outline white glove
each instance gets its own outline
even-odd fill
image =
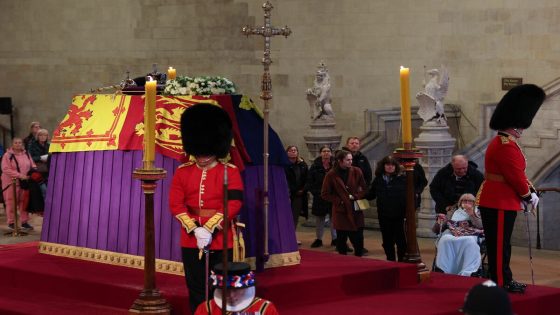
[[[194,229],[194,233],[197,240],[197,246],[199,249],[203,249],[211,243],[212,239],[212,234],[204,228],[202,227],[198,227]]]
[[[531,193],[531,198],[530,202],[532,206],[533,209],[536,209],[539,202],[539,198],[535,192]]]
[[[42,162],[46,162],[48,158],[48,154],[44,154],[46,155],[42,155],[41,154],[40,159]]]

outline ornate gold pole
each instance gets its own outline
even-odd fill
[[[265,41],[264,46],[264,54],[262,59],[262,63],[264,67],[264,72],[262,77],[260,98],[264,101],[263,120],[264,118],[264,134],[263,165],[264,169],[263,176],[264,180],[263,189],[264,230],[264,263],[268,260],[269,255],[268,246],[268,208],[269,204],[268,193],[268,160],[269,154],[268,150],[269,146],[269,102],[272,98],[272,89],[271,76],[269,71],[269,67],[272,62],[270,55],[270,45],[271,37],[277,35],[282,35],[286,37],[291,34],[291,30],[286,26],[280,29],[271,26],[271,11],[274,6],[268,1],[262,5],[264,12],[264,26],[258,27],[253,27],[247,26],[243,27],[242,31],[247,37],[250,35],[259,35],[263,36]],[[256,268],[262,270],[262,265]]]
[[[154,195],[158,180],[165,178],[167,172],[163,169],[154,167],[155,151],[155,108],[156,96],[155,81],[147,82],[144,117],[144,145],[143,164],[142,168],[135,169],[133,173],[133,178],[141,180],[145,199],[145,230],[144,277],[144,288],[129,310],[129,314],[170,314],[171,309],[169,303],[165,300],[156,287],[155,278],[155,247],[154,224]]]
[[[426,281],[429,277],[429,271],[426,266],[422,261],[418,245],[416,231],[417,225],[414,190],[414,167],[418,158],[422,157],[420,151],[414,148],[409,149],[399,148],[392,154],[397,158],[404,167],[406,171],[407,182],[406,199],[405,229],[407,246],[404,262],[416,264],[419,281]]]
[[[411,115],[409,89],[409,69],[401,66],[400,71],[401,110],[401,116],[403,148],[399,148],[395,150],[394,155],[398,159],[405,169],[407,178],[405,224],[405,228],[407,247],[404,259],[405,263],[411,263],[416,264],[419,281],[423,281],[429,279],[429,272],[425,265],[422,261],[419,250],[416,233],[417,225],[414,190],[414,168],[417,159],[423,156],[418,149],[412,147],[412,136]]]

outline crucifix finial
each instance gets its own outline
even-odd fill
[[[272,36],[281,35],[285,36],[286,38],[291,34],[291,30],[287,26],[280,28],[275,28],[271,26],[271,11],[273,7],[271,3],[268,1],[262,5],[264,12],[264,26],[256,27],[252,27],[247,25],[242,28],[242,32],[248,37],[250,35],[260,35],[264,37],[265,41],[262,62],[264,66],[264,72],[262,82],[261,100],[269,100],[272,98],[271,89],[271,83],[269,70],[269,66],[272,62],[270,55],[270,44]]]
[[[264,52],[262,62],[264,69],[261,85],[261,93],[260,98],[264,101],[263,118],[264,122],[263,137],[263,164],[264,168],[263,177],[263,190],[262,194],[263,200],[263,224],[264,236],[263,241],[264,252],[261,260],[258,256],[256,263],[258,271],[264,270],[264,264],[268,259],[269,255],[268,248],[268,207],[269,203],[268,198],[268,138],[269,135],[268,126],[269,111],[268,104],[272,97],[272,89],[271,76],[269,70],[269,66],[272,62],[270,56],[270,45],[271,37],[277,35],[282,35],[286,37],[291,34],[291,30],[286,26],[279,29],[271,26],[271,11],[274,6],[268,1],[263,4],[264,16],[264,26],[256,27],[244,26],[241,32],[247,36],[252,35],[260,35],[264,37]],[[224,304],[223,309],[226,309]]]

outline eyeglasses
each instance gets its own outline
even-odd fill
[[[474,203],[475,201],[476,200],[472,200],[464,199],[466,200],[462,200],[461,202],[465,202]]]

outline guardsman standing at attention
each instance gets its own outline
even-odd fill
[[[545,93],[540,87],[530,84],[525,84],[515,87],[507,92],[497,106],[490,120],[490,128],[498,131],[497,135],[491,140],[487,148],[485,158],[485,179],[478,193],[477,200],[480,209],[486,240],[489,263],[489,270],[491,279],[508,291],[521,293],[525,291],[526,285],[513,280],[510,264],[511,250],[511,237],[517,213],[530,205],[534,211],[538,203],[539,199],[534,188],[525,175],[526,159],[518,143],[523,131],[531,125],[533,119],[546,97]]]
[[[201,251],[209,249],[208,264],[210,269],[216,264],[222,261],[223,240],[224,186],[224,176],[227,171],[228,217],[235,218],[239,213],[242,204],[243,190],[243,185],[239,171],[235,166],[218,160],[227,156],[230,148],[232,137],[232,123],[226,112],[218,106],[210,104],[201,103],[192,106],[185,110],[181,118],[181,131],[184,151],[188,154],[194,156],[195,160],[179,166],[174,175],[169,193],[170,212],[181,223],[181,238],[182,256],[189,295],[190,308],[193,313],[199,305],[205,300],[207,283],[208,279],[206,273],[206,255],[201,255]],[[228,245],[230,260],[233,255],[233,230],[235,225],[231,224],[227,231]]]

